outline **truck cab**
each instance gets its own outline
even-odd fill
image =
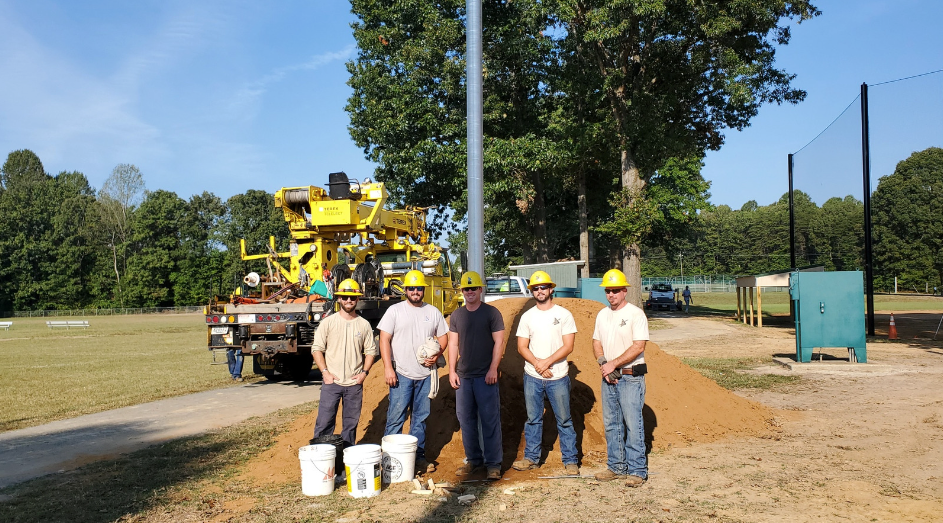
[[[496,275],[486,278],[486,292],[483,298],[486,303],[509,297],[518,297],[529,298],[533,296],[528,286],[528,280],[519,276]]]
[[[676,298],[675,291],[670,283],[656,283],[645,289],[649,291],[649,297],[645,304],[646,310],[679,310],[678,305],[678,301]]]

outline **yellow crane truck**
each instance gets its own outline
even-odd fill
[[[335,312],[334,287],[348,277],[359,282],[364,295],[357,305],[358,312],[375,327],[386,309],[404,299],[402,277],[410,270],[422,270],[429,284],[424,299],[447,315],[459,306],[460,293],[454,287],[454,275],[447,251],[431,242],[426,227],[426,209],[409,207],[401,210],[383,209],[389,195],[383,183],[351,182],[344,172],[329,174],[328,190],[314,186],[282,188],[275,194],[274,205],[282,210],[290,231],[289,252],[277,252],[274,237],[270,238],[267,253],[247,254],[244,239],[241,243],[241,260],[265,260],[268,274],[249,273],[228,300],[213,298],[205,309],[209,350],[238,350],[253,361],[253,371],[270,379],[306,380],[313,366],[311,347],[315,331],[323,318]]]

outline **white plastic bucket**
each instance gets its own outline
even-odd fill
[[[320,444],[315,444],[299,448],[299,458],[301,469],[303,495],[309,496],[321,496],[328,495],[333,492],[335,476],[335,463],[336,451],[334,445]]]
[[[374,497],[379,494],[381,487],[381,446],[373,444],[366,444],[348,447],[344,451],[344,460],[348,493],[353,497],[358,498]]]
[[[382,457],[383,481],[389,484],[410,481],[415,477],[415,464],[418,439],[414,436],[406,434],[394,434],[383,437],[381,441],[382,447]]]

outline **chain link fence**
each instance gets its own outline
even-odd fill
[[[108,309],[90,309],[56,310],[18,311],[6,311],[0,312],[0,317],[9,318],[50,317],[78,317],[101,316],[128,315],[155,314],[171,314],[202,313],[204,307],[200,306],[181,306],[179,307],[124,308]]]

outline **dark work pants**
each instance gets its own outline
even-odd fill
[[[350,446],[355,444],[357,429],[362,407],[363,391],[363,385],[342,386],[335,384],[322,384],[317,416],[314,431],[314,438],[334,434],[339,403],[343,400],[342,427],[341,436]]]
[[[499,468],[503,459],[502,434],[500,416],[500,400],[498,384],[488,385],[483,377],[478,378],[460,378],[460,386],[456,391],[456,413],[462,432],[462,437],[467,463],[478,466],[483,464],[488,468]],[[479,443],[479,429],[478,424],[479,416],[481,421],[481,438],[484,444],[483,450]]]

